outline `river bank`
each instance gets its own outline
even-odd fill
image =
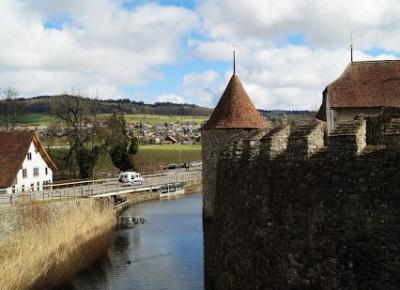
[[[108,250],[116,221],[116,212],[109,206],[90,199],[80,199],[75,201],[44,203],[35,203],[28,205],[3,208],[0,212],[0,270],[0,283],[2,290],[51,289],[72,279],[75,275],[89,266]],[[127,206],[160,199],[160,192],[145,192],[127,195]],[[201,191],[201,183],[190,183],[184,188],[187,194]]]
[[[122,207],[118,208],[118,213],[122,211],[125,208],[132,205],[148,201],[157,200],[161,198],[159,192],[147,191],[149,192],[142,192],[131,194],[126,194],[126,204]],[[185,186],[184,185],[184,190],[185,194],[190,194],[202,192],[202,182],[200,181],[190,181],[192,182],[187,182]]]
[[[152,290],[156,289],[173,290],[204,290],[203,261],[202,197],[201,193],[194,194],[180,195],[175,198],[158,199],[139,203],[129,207],[122,212],[120,216],[140,216],[144,218],[145,222],[134,227],[115,231],[112,239],[112,243],[107,255],[93,266],[77,275],[63,290]]]
[[[102,205],[92,200],[80,200],[70,202],[34,204],[25,206],[3,209],[0,214],[3,219],[0,228],[0,284],[2,290],[49,289],[66,282],[80,271],[88,267],[108,249],[115,224],[115,215],[111,206]]]

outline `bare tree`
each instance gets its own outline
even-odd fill
[[[96,136],[94,119],[90,112],[86,99],[77,95],[61,95],[55,105],[55,114],[62,123],[63,137],[67,138],[69,145],[69,151],[68,156],[70,160],[75,159],[77,161],[81,178],[87,178],[91,176],[93,168],[99,156],[99,146],[95,145],[96,143],[100,144],[102,142],[95,142],[93,141]]]
[[[11,119],[12,123],[12,130],[15,130],[17,119],[17,98],[19,94],[18,93],[16,89],[12,88],[8,88],[6,91],[6,95],[11,104],[11,109],[12,115]]]
[[[18,93],[16,89],[12,88],[7,88],[2,91],[2,97],[3,101],[2,112],[4,124],[7,131],[10,129],[10,125],[12,130],[15,130],[17,118],[17,98],[19,94]]]

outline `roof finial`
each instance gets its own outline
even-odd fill
[[[236,53],[235,46],[233,46],[233,73],[235,76],[236,72]]]
[[[350,46],[351,60],[351,64],[353,61],[353,41],[352,34],[350,34]]]

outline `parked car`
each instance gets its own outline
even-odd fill
[[[129,183],[133,185],[141,185],[144,181],[143,177],[140,174],[140,173],[133,171],[129,171],[127,172],[121,172],[119,176],[119,181],[123,183]]]
[[[202,161],[193,161],[189,163],[189,166],[192,167],[202,167]]]
[[[166,165],[164,169],[167,170],[172,170],[180,168],[178,164],[169,164],[167,165]]]

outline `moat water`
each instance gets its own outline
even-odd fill
[[[202,194],[192,194],[177,199],[157,200],[131,206],[123,212],[121,216],[141,216],[146,219],[145,223],[129,229],[120,230],[115,232],[111,249],[108,257],[87,271],[81,274],[64,289],[73,290],[181,290],[192,290],[203,289],[203,234],[201,210],[202,206]]]

